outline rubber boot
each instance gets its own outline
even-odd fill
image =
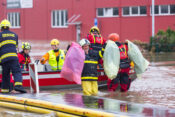
[[[1,89],[1,93],[6,94],[10,93],[9,89]]]
[[[15,91],[17,91],[23,93],[27,93],[27,92],[23,87],[22,85],[17,85],[14,87]]]

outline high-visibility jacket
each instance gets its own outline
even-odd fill
[[[100,35],[89,34],[88,33],[87,38],[90,42],[91,43],[90,48],[94,50],[98,50],[96,51],[102,50],[100,49],[104,46],[102,45],[107,41]]]
[[[63,50],[59,49],[59,54],[60,55],[56,56],[54,50],[52,50],[48,51],[49,57],[49,63],[51,67],[52,70],[61,70],[64,63],[65,58],[65,54]]]
[[[18,57],[21,69],[27,71],[29,71],[29,65],[28,67],[29,63],[31,63],[31,60],[29,55],[24,53],[24,51],[23,51],[19,53],[18,52]]]
[[[15,33],[8,30],[3,30],[5,31],[0,32],[0,62],[2,63],[6,62],[10,60],[18,60],[16,46],[17,48],[18,42],[18,37],[16,33],[15,35]]]
[[[82,82],[83,81],[96,81],[98,80],[97,73],[97,67],[98,61],[100,58],[97,51],[93,50],[89,50],[88,54],[85,54],[85,58],[84,65],[81,77]]]

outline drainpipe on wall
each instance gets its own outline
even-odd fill
[[[76,41],[79,42],[81,37],[80,38],[81,30],[81,23],[77,23],[76,26]]]
[[[155,4],[155,0],[152,0],[152,37],[156,36],[155,35],[155,15],[154,8],[155,10],[154,6],[155,8],[154,2]]]

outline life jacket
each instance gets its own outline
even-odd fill
[[[27,71],[29,71],[29,66],[28,66],[30,62],[31,62],[30,57],[29,55],[24,54],[23,50],[22,52],[18,53],[18,57],[20,65],[22,70]]]
[[[90,48],[94,50],[99,50],[97,51],[101,50],[102,46],[105,42],[104,38],[100,35],[89,34],[87,37],[90,42],[91,43]]]
[[[103,38],[100,36],[92,34],[94,42],[95,45],[95,43],[103,45]]]
[[[51,67],[52,70],[56,71],[57,70],[61,70],[64,63],[65,58],[65,54],[63,50],[59,49],[59,54],[58,58],[59,57],[57,62],[57,56],[55,54],[54,50],[51,50],[47,53],[49,53],[49,63]]]
[[[101,35],[95,35],[92,33],[90,34],[88,34],[87,37],[91,44],[99,44],[103,45],[104,43],[104,41]]]
[[[120,53],[120,68],[123,69],[131,67],[130,66],[130,61],[129,61],[126,49],[123,45],[124,44],[120,44],[119,42],[116,42],[117,45],[119,49]]]
[[[122,44],[119,46],[118,46],[120,53],[120,60],[127,59],[128,58],[126,50]]]

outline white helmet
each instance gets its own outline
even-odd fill
[[[90,44],[89,40],[85,39],[83,39],[79,41],[80,46],[89,45],[90,45]]]

